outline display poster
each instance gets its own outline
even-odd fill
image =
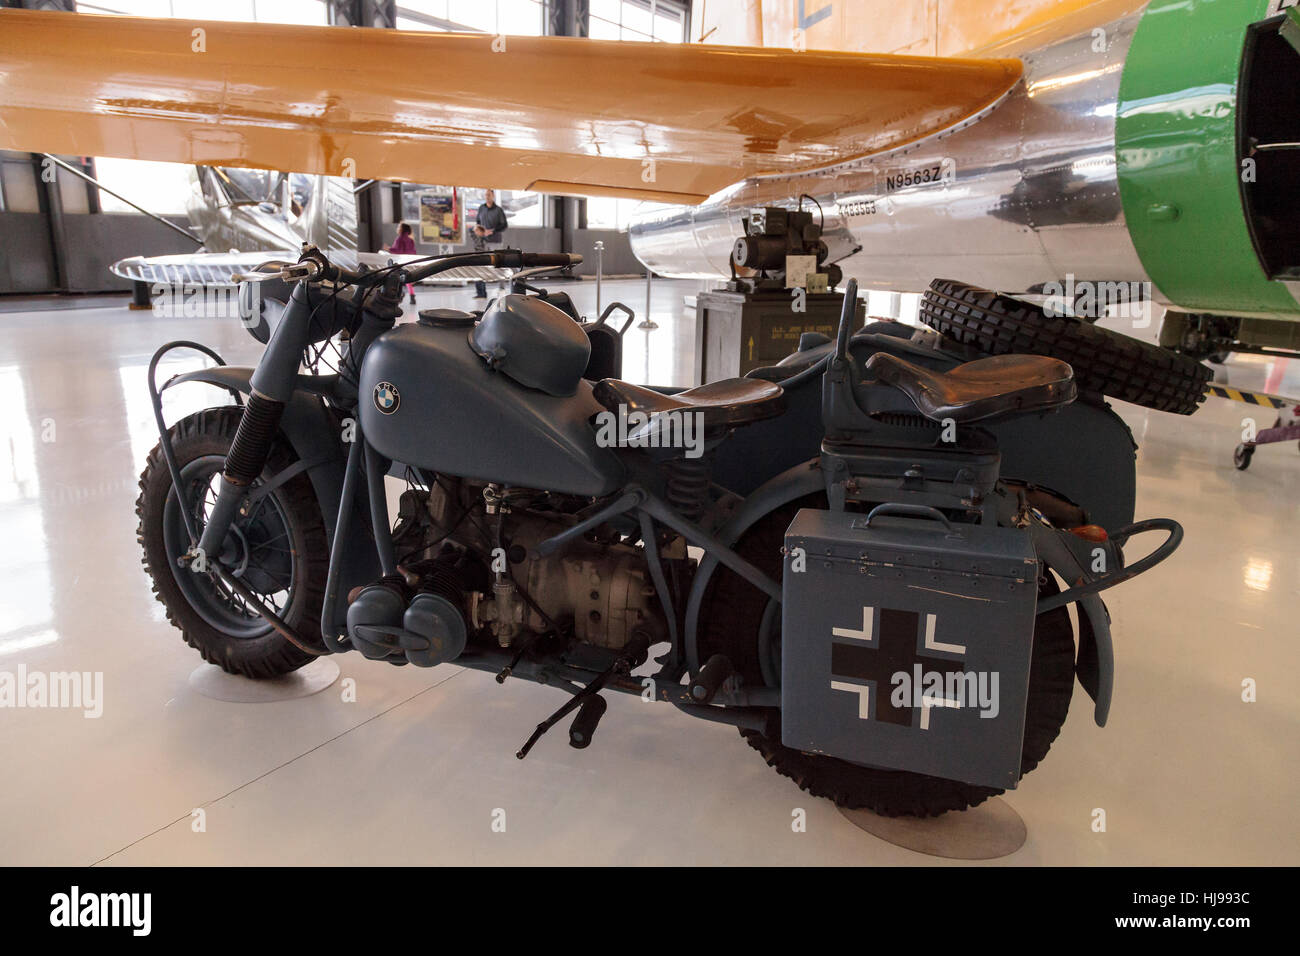
[[[425,187],[417,193],[421,242],[429,244],[460,244],[465,242],[464,231],[464,219],[461,214],[458,190],[453,187]]]

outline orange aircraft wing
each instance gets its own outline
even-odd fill
[[[288,170],[338,176],[694,202],[745,176],[813,169],[896,146],[959,123],[999,100],[1021,76],[1020,60],[937,58],[692,45],[625,43],[574,38],[422,33],[372,29],[150,19],[4,9],[0,13],[0,149]]]

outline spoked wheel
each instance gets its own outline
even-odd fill
[[[1004,791],[905,771],[866,767],[827,756],[803,752],[781,745],[779,719],[773,719],[766,735],[747,730],[740,731],[752,747],[761,753],[769,765],[813,795],[826,797],[845,809],[867,809],[885,816],[932,816],[977,805]],[[779,615],[770,610],[767,596],[730,570],[719,568],[710,584],[701,611],[699,655],[702,661],[714,654],[726,654],[748,685],[772,684],[772,668],[779,670]],[[1065,607],[1038,615],[1033,639],[1021,770],[1022,776],[1034,769],[1047,753],[1065,721],[1073,690],[1075,651],[1073,627]],[[801,507],[826,508],[825,495],[813,495],[781,507],[758,521],[737,543],[736,551],[778,581],[783,574],[781,551],[785,530]],[[1049,574],[1040,594],[1056,593],[1058,588]]]
[[[168,620],[182,631],[186,641],[208,661],[234,674],[263,679],[285,674],[313,659],[280,635],[247,602],[213,575],[179,566],[178,560],[190,547],[182,509],[188,510],[201,530],[216,500],[221,472],[242,411],[236,407],[207,409],[180,421],[170,431],[184,494],[178,498],[160,447],[152,450],[140,481],[138,538],[144,551],[143,564],[153,580],[154,593],[166,609]],[[327,562],[327,544],[322,518],[309,480],[303,473],[268,491],[263,483],[294,461],[286,449],[274,448],[261,480],[251,488],[246,513],[238,514],[220,554],[207,556],[210,563],[218,560],[263,603],[303,635],[318,640]]]

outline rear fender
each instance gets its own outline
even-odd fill
[[[737,509],[713,534],[726,547],[731,548],[749,528],[762,517],[779,507],[806,495],[826,491],[826,485],[818,457],[796,465],[772,478],[746,497]],[[699,659],[697,637],[700,612],[706,588],[718,564],[717,558],[705,551],[691,585],[686,610],[684,647],[686,662],[692,676],[697,673],[702,663]]]

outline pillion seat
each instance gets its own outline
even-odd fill
[[[690,413],[701,416],[704,432],[708,434],[780,415],[786,409],[781,385],[757,379],[733,378],[691,388],[674,394],[666,394],[652,389],[615,379],[604,379],[593,387],[593,397],[608,410],[616,412],[622,409],[625,414],[637,412],[650,416],[668,412]]]
[[[894,387],[905,394],[925,417],[937,421],[971,422],[1009,413],[1039,410],[1070,404],[1078,394],[1072,370],[1067,363],[1045,356],[1016,354],[996,356],[965,363],[945,372],[931,371],[885,352],[877,352],[866,361],[864,368],[880,382]]]

